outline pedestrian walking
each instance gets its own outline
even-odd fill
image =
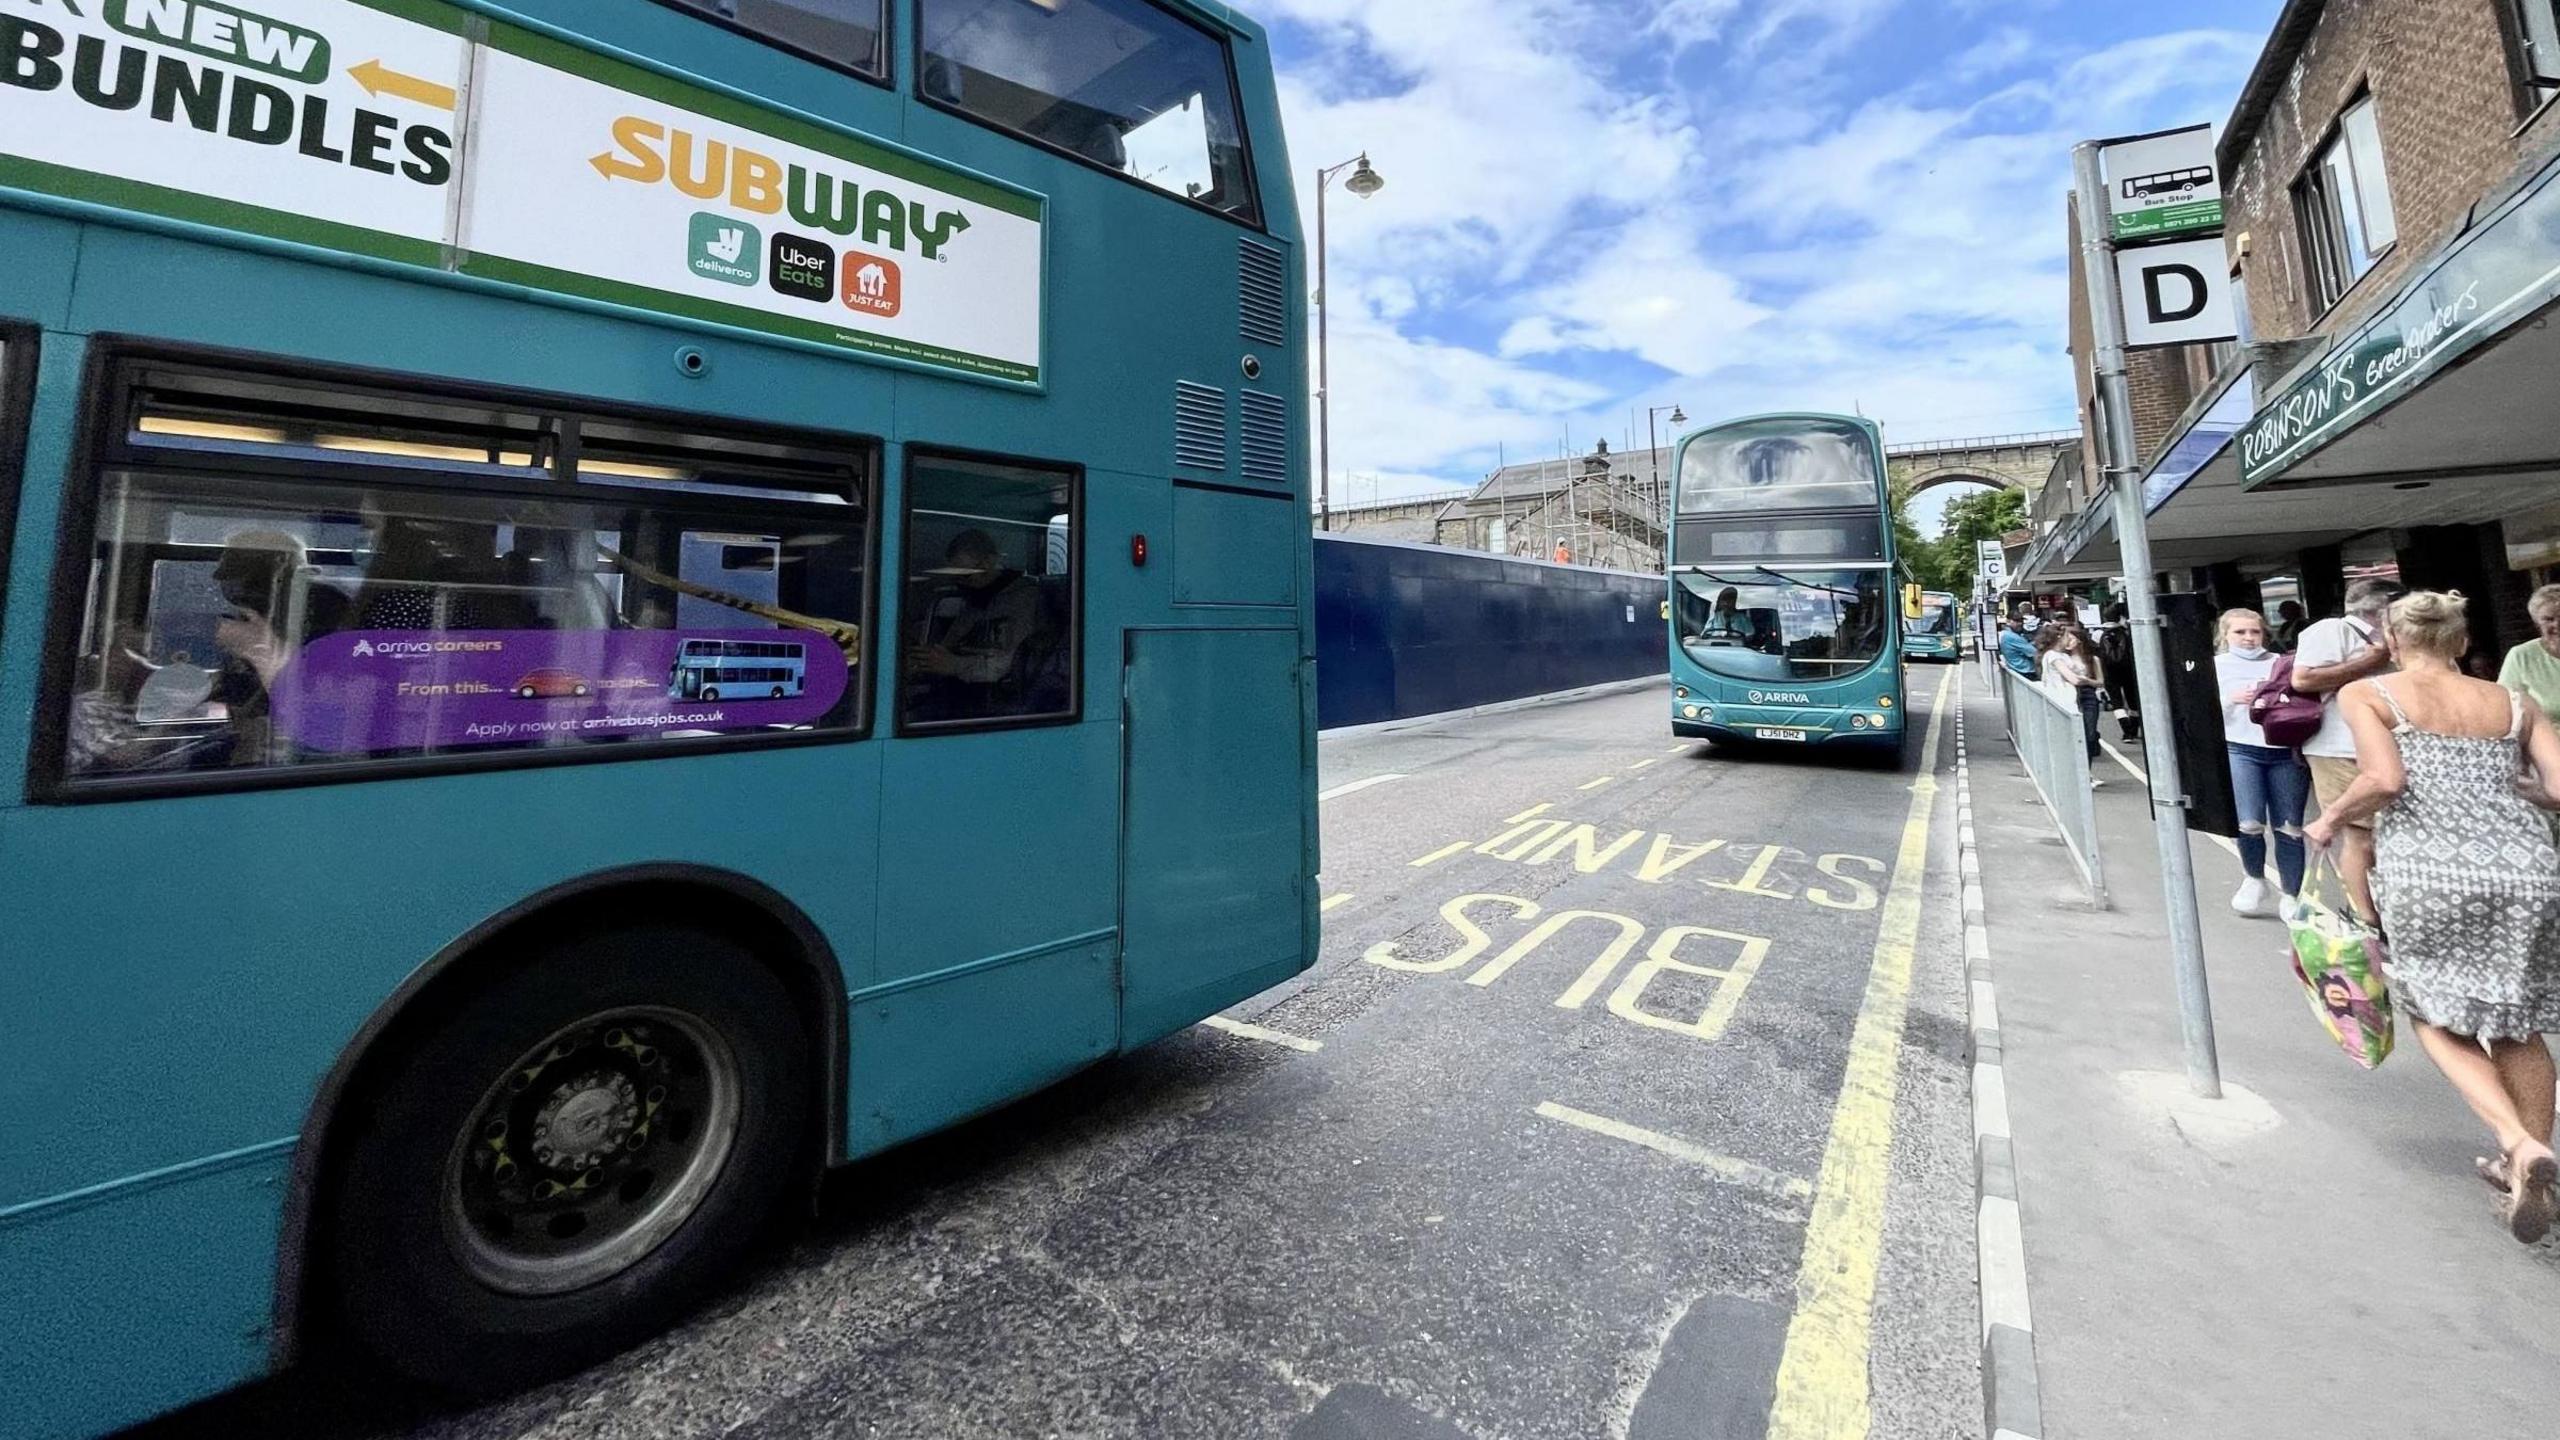
[[[2367,577],[2347,587],[2345,616],[2320,621],[2303,630],[2295,655],[2290,687],[2298,694],[2323,696],[2325,706],[2320,730],[2300,748],[2312,776],[2314,793],[2325,816],[2337,803],[2357,775],[2355,739],[2338,704],[2338,693],[2354,682],[2390,671],[2393,658],[2382,626],[2391,604],[2403,591],[2395,581]],[[2338,843],[2338,865],[2352,907],[2360,920],[2372,925],[2375,913],[2369,882],[2373,852],[2370,820],[2349,821]]]
[[[2142,740],[2142,719],[2129,612],[2129,607],[2119,602],[2106,611],[2106,622],[2095,641],[2122,738],[2129,745]]]
[[[2560,851],[2543,811],[2560,810],[2560,730],[2521,695],[2460,672],[2469,634],[2464,598],[2458,593],[2420,592],[2391,606],[2384,624],[2399,670],[2348,684],[2339,703],[2356,745],[2357,776],[2305,833],[2323,848],[2374,820],[2374,892],[2389,941],[2388,984],[2427,1052],[2491,1131],[2499,1154],[2477,1161],[2481,1175],[2502,1192],[2501,1214],[2518,1241],[2539,1242],[2560,1212],[2560,1161],[2551,1150],[2555,1067],[2542,1035],[2560,1027]]]
[[[2092,767],[2090,782],[2092,788],[2103,788],[2104,782],[2094,771],[2101,752],[2098,724],[2101,707],[2102,680],[2101,663],[2085,633],[2074,623],[2056,621],[2045,626],[2037,641],[2047,682],[2068,690],[2080,715],[2088,757]]]
[[[2497,680],[2501,685],[2525,695],[2555,722],[2560,722],[2560,585],[2546,585],[2536,590],[2527,603],[2528,614],[2539,632],[2538,637],[2515,647],[2506,654]]]
[[[2263,616],[2255,610],[2235,607],[2219,616],[2216,632],[2216,677],[2222,704],[2225,743],[2240,831],[2237,842],[2244,879],[2230,900],[2231,909],[2243,915],[2270,914],[2266,867],[2271,838],[2276,860],[2278,891],[2288,901],[2300,892],[2304,866],[2303,821],[2310,785],[2309,771],[2291,748],[2270,744],[2261,726],[2251,718],[2251,706],[2276,665]]]
[[[2290,654],[2296,650],[2308,619],[2303,606],[2298,600],[2285,600],[2278,605],[2276,622],[2272,626],[2268,643],[2270,648],[2278,653]]]

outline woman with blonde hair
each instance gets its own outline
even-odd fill
[[[2221,696],[2227,759],[2239,822],[2238,851],[2245,877],[2229,905],[2243,915],[2267,914],[2270,897],[2266,884],[2266,862],[2272,833],[2280,893],[2289,897],[2299,893],[2304,867],[2303,820],[2310,787],[2310,772],[2292,748],[2272,745],[2250,714],[2251,703],[2272,672],[2277,658],[2269,648],[2266,622],[2258,611],[2239,607],[2222,613],[2216,626],[2216,685]]]
[[[2389,939],[2388,982],[2430,1056],[2492,1132],[2501,1153],[2478,1161],[2482,1175],[2503,1192],[2502,1215],[2516,1239],[2533,1244],[2549,1232],[2560,1209],[2560,1161],[2552,1150],[2555,1061],[2541,1036],[2560,1027],[2560,850],[2542,810],[2560,810],[2560,731],[2523,696],[2461,673],[2469,635],[2465,601],[2459,593],[2418,592],[2391,605],[2385,632],[2399,670],[2346,686],[2340,701],[2356,744],[2357,777],[2305,833],[2324,850],[2345,824],[2376,816],[2373,890]]]

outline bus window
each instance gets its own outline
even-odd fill
[[[331,433],[312,438],[237,420],[170,422],[149,396],[126,393],[104,413],[140,412],[130,432],[103,445],[84,599],[65,704],[60,773],[67,783],[584,746],[858,727],[862,686],[852,683],[867,592],[868,505],[708,499],[716,486],[691,478],[682,497],[607,488],[613,475],[548,478],[537,465],[519,492],[419,465],[418,444]],[[725,646],[737,679],[703,687],[683,657],[695,642]],[[667,458],[726,440],[673,434],[659,438]],[[531,455],[490,447],[497,468],[526,474]],[[239,452],[273,446],[252,470]],[[345,399],[314,390],[315,409]]]
[[[665,0],[676,7],[710,16],[734,28],[799,54],[873,79],[886,78],[884,0]]]
[[[925,728],[1074,718],[1080,669],[1075,578],[1077,481],[1073,473],[1050,468],[918,455],[908,476],[900,725]]]
[[[1779,419],[1727,427],[1713,434],[1691,439],[1683,453],[1677,491],[1682,516],[1876,507],[1882,495],[1865,434],[1851,423]]]
[[[1141,0],[921,0],[922,94],[926,99],[1244,221],[1260,222],[1225,45],[1208,32]]]

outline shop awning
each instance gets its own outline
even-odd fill
[[[2391,304],[2279,380],[2266,403],[2253,405],[2248,366],[2228,366],[2143,479],[2154,563],[2163,570],[2228,562],[2282,564],[2303,549],[2339,544],[2376,531],[2504,519],[2560,501],[2560,330],[2550,323],[2560,304],[2560,159],[2483,210],[2483,218],[2419,271]],[[2038,582],[2112,577],[2122,568],[2110,507],[2102,496],[2034,546],[2018,573]]]
[[[2549,322],[2560,297],[2560,160],[2554,160],[2483,211],[2473,225],[2425,264],[2390,303],[2335,342],[2263,405],[2240,439],[2241,485],[2250,493],[2415,481],[2432,482],[2445,511],[2414,523],[2445,523],[2485,517],[2454,498],[2474,482],[2529,478],[2546,488],[2560,472],[2560,334]]]

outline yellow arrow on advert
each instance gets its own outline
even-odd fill
[[[447,110],[455,109],[457,101],[456,90],[452,87],[389,69],[377,60],[370,59],[347,68],[347,74],[372,95],[388,94]]]

